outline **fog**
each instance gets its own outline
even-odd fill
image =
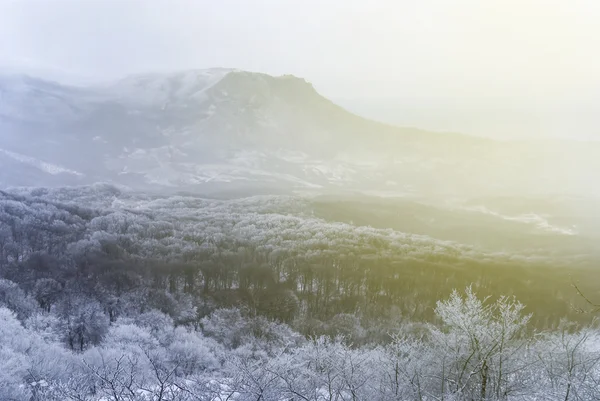
[[[500,137],[572,137],[589,139],[598,138],[597,97],[600,87],[600,58],[596,50],[600,45],[600,29],[595,23],[600,16],[598,2],[581,0],[567,2],[534,0],[487,1],[463,0],[449,2],[438,0],[420,1],[286,1],[266,0],[244,1],[91,1],[59,0],[51,2],[26,0],[0,2],[0,65],[4,70],[21,71],[74,82],[100,81],[147,71],[168,71],[193,68],[230,67],[276,74],[294,74],[310,80],[319,91],[364,115],[392,123]]]
[[[553,401],[600,400],[600,186],[600,109],[599,3],[590,1],[517,0],[332,1],[300,0],[0,0],[0,401],[213,401],[356,400]]]

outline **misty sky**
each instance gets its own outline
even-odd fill
[[[600,51],[600,1],[596,0],[289,0],[191,0],[187,1],[135,0],[0,0],[0,66],[9,70],[19,70],[63,80],[105,80],[139,72],[217,67],[231,67],[275,74],[289,73],[308,78],[320,92],[354,110],[391,122],[427,128],[470,131],[498,130],[497,136],[514,136],[501,124],[532,132],[531,136],[565,136],[576,130],[580,137],[600,138]]]

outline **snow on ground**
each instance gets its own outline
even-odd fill
[[[108,94],[122,100],[148,106],[158,106],[166,108],[171,100],[178,99],[188,99],[203,100],[205,96],[205,91],[215,85],[229,73],[235,70],[220,68],[202,70],[193,70],[176,73],[155,73],[131,76],[99,89]]]
[[[0,149],[0,153],[1,153],[13,159],[23,163],[37,168],[49,174],[53,175],[64,174],[68,174],[78,176],[83,176],[83,174],[79,172],[72,170],[53,164],[49,163],[24,155],[18,153]]]
[[[463,209],[478,212],[496,217],[505,220],[519,222],[532,225],[541,230],[552,233],[572,236],[578,234],[574,227],[569,228],[553,225],[544,217],[538,214],[532,213],[523,214],[515,216],[509,216],[498,213],[488,209],[484,206],[476,206],[472,207],[467,207]]]
[[[290,174],[280,173],[274,173],[259,169],[244,167],[238,165],[226,164],[166,163],[159,167],[150,169],[144,172],[145,181],[150,184],[155,184],[168,186],[187,185],[195,185],[212,182],[255,181],[282,181],[292,183],[304,188],[321,188],[321,186],[301,179]]]
[[[384,198],[402,198],[413,197],[416,195],[416,191],[410,186],[404,186],[403,189],[395,190],[364,190],[359,192],[361,193],[370,196]]]
[[[250,168],[257,168],[267,159],[267,155],[263,152],[256,151],[250,150],[242,150],[234,153],[232,157],[227,161],[235,165]]]
[[[275,157],[287,162],[294,163],[302,163],[307,161],[310,157],[305,153],[300,151],[296,151],[284,149],[280,149],[274,152]]]
[[[215,104],[211,104],[205,113],[207,117],[212,117],[216,112],[216,108]]]
[[[333,183],[344,183],[353,181],[352,176],[356,171],[346,166],[341,164],[321,162],[307,162],[303,168],[304,172],[315,174],[323,177]]]

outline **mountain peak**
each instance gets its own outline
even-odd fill
[[[355,116],[320,95],[308,81],[292,75],[272,76],[267,74],[222,68],[136,75],[103,86],[71,87],[32,78],[0,79],[0,167],[0,186],[105,181],[138,187],[206,188],[218,185],[281,185],[296,188],[334,187],[339,188],[368,188],[447,193],[466,193],[470,191],[524,191],[556,185],[557,176],[546,162],[554,154],[513,144],[494,143],[465,137],[392,127]],[[562,162],[557,165],[577,165],[578,182],[593,181],[593,172],[599,169],[596,150],[592,149],[588,160],[582,160],[583,152],[577,152],[577,162]],[[538,159],[519,164],[513,155],[527,153]],[[573,179],[560,184],[578,186]],[[522,174],[525,166],[536,174]]]
[[[242,98],[253,99],[271,97],[285,98],[291,101],[304,101],[308,98],[315,98],[320,97],[312,85],[304,79],[291,75],[274,76],[262,73],[229,68],[211,68],[199,70],[188,70],[166,73],[151,73],[132,75],[106,85],[94,88],[114,100],[131,105],[164,109],[168,106],[172,107],[178,104],[182,104],[186,107],[207,101],[215,96],[220,97]]]

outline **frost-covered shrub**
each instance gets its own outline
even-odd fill
[[[206,338],[200,333],[191,331],[182,327],[178,327],[174,333],[173,340],[167,349],[170,360],[177,365],[177,370],[180,375],[189,375],[206,371],[213,371],[217,369],[221,366],[218,357],[214,352],[216,348],[213,339]]]
[[[215,339],[228,348],[233,349],[243,346],[249,346],[263,350],[270,354],[274,354],[278,351],[287,347],[295,347],[303,342],[304,338],[285,324],[274,322],[262,316],[250,317],[243,316],[239,309],[218,309],[209,316],[202,319],[201,323],[203,331],[206,335]]]
[[[33,298],[25,293],[18,285],[18,284],[8,280],[0,278],[0,306],[4,306],[13,311],[19,320],[23,320],[32,315],[38,308],[37,303]]]
[[[174,322],[172,318],[159,310],[154,309],[139,315],[134,318],[134,322],[138,325],[147,329],[153,337],[159,341],[161,345],[166,346],[172,341],[172,337]]]
[[[97,345],[101,343],[109,328],[109,319],[104,313],[102,306],[96,301],[92,299],[82,298],[77,298],[64,301],[60,308],[62,327],[62,337],[64,342],[68,345],[70,349],[82,352],[91,345]]]
[[[61,330],[61,321],[55,314],[41,313],[35,313],[24,322],[25,327],[43,338],[46,342],[59,342],[61,339],[60,328]]]

